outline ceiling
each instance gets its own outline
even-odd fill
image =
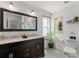
[[[53,13],[69,5],[75,2],[73,1],[74,2],[69,1],[68,3],[64,3],[64,1],[25,1],[27,2],[23,2],[33,7],[43,10],[48,12]]]

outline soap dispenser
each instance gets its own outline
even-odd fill
[[[25,38],[27,38],[27,35],[24,33],[22,37]]]

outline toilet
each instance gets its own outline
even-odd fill
[[[77,57],[77,51],[76,51],[76,47],[77,47],[76,45],[77,45],[75,41],[72,40],[64,40],[64,42],[65,42],[66,46],[64,47],[64,49],[63,49],[64,53],[70,57]],[[75,45],[76,44],[76,45]]]
[[[76,57],[77,55],[76,48],[75,50],[76,45],[75,47],[74,42],[68,41],[61,38],[61,37],[65,37],[63,36],[57,36],[56,39],[56,47],[64,52],[64,54],[65,54],[69,57]]]

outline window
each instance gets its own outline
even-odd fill
[[[50,30],[50,18],[48,17],[43,17],[43,36],[47,36],[47,34]]]

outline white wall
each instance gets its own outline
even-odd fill
[[[16,11],[24,13],[29,14],[31,10],[35,10],[36,14],[37,18],[38,16],[37,25],[37,31],[25,31],[26,34],[33,35],[31,34],[35,35],[33,34],[37,35],[38,34],[40,36],[42,36],[42,16],[46,16],[51,17],[51,13],[49,13],[45,11],[37,9],[26,4],[22,2],[13,2],[14,6],[12,9],[9,7],[9,2],[7,1],[8,2],[4,2],[0,1],[0,7],[8,9],[15,11]],[[18,35],[23,33],[25,32],[21,31],[20,32],[2,32],[4,33],[0,32],[0,33],[4,35],[7,35],[7,34],[8,33],[8,35],[14,35]]]
[[[63,30],[62,34],[61,33],[57,35],[64,35],[66,36],[63,38],[62,36],[58,39],[64,39],[68,39],[70,35],[75,35],[79,41],[79,23],[68,24],[67,21],[72,19],[76,16],[79,16],[79,2],[77,2],[75,3],[70,5],[54,13],[53,12],[53,17],[60,16],[64,17],[63,18]],[[70,33],[73,32],[74,32],[74,34]]]

